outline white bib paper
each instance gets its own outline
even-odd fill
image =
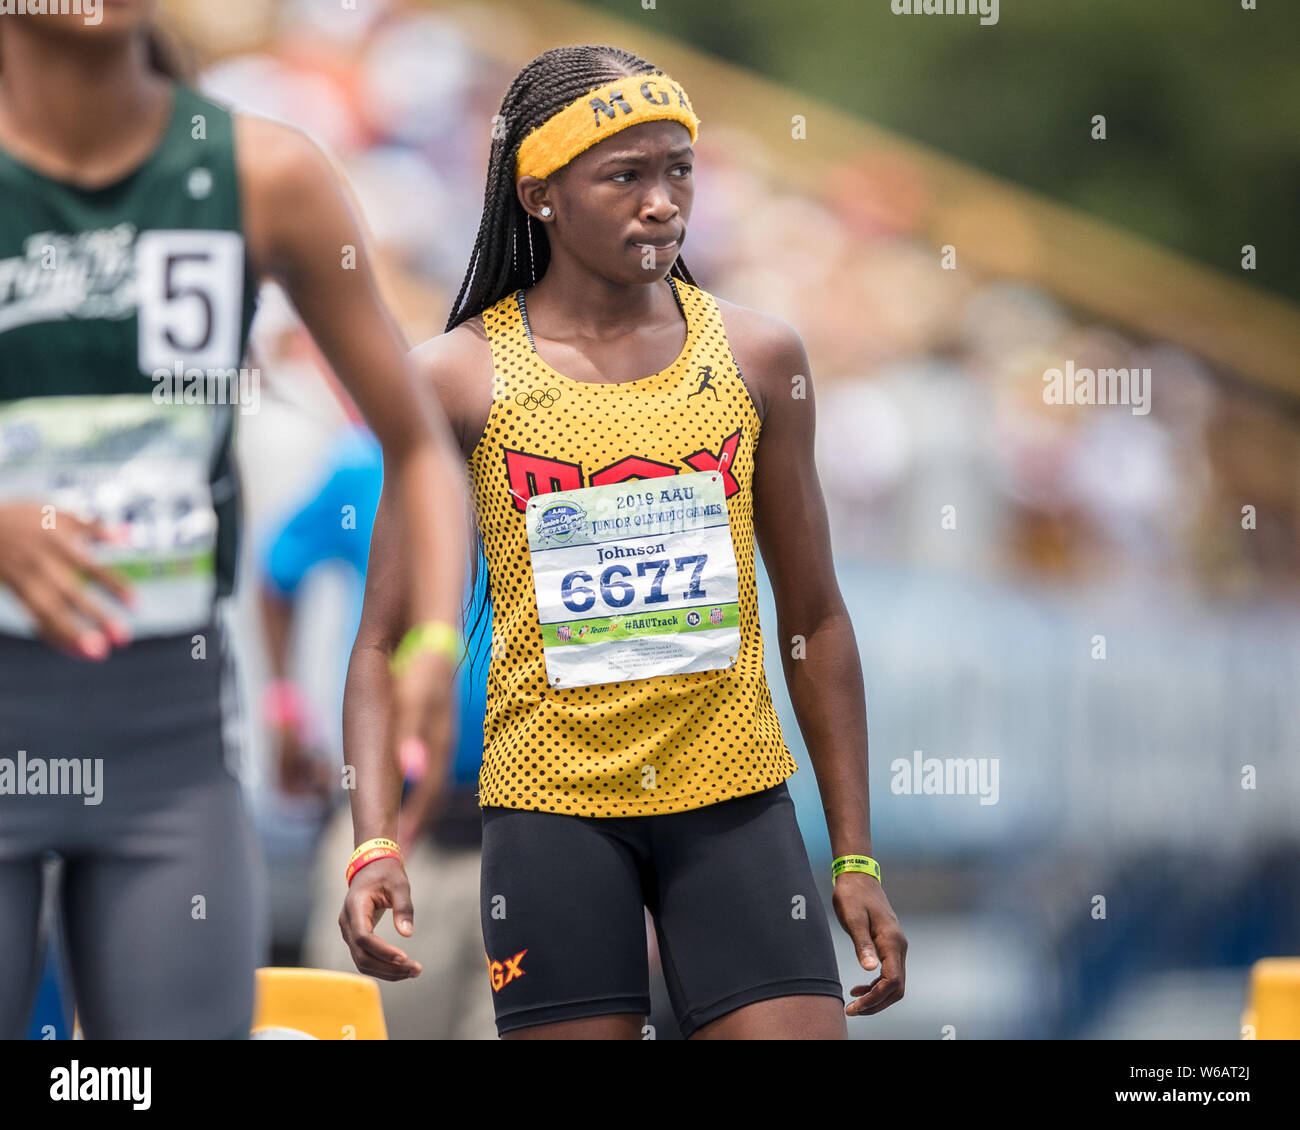
[[[525,517],[549,686],[565,688],[732,667],[740,651],[738,575],[721,472],[706,471],[535,495],[528,500]]]
[[[215,592],[215,545],[217,522],[209,479],[221,425],[218,413],[208,406],[157,404],[147,395],[40,397],[0,404],[0,503],[23,501],[51,508],[46,516],[56,523],[63,514],[102,522],[119,536],[120,544],[92,543],[95,559],[121,573],[135,593],[135,606],[126,609],[97,587],[91,597],[140,637],[186,631],[210,620]],[[0,633],[32,635],[33,619],[11,590],[0,584]]]

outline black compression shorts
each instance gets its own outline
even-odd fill
[[[843,998],[829,929],[785,783],[765,791],[681,813],[635,817],[599,818],[495,807],[483,808],[481,916],[498,1032],[599,1015],[649,1013],[649,978],[644,908],[652,912],[670,1001],[684,1036],[743,1005],[777,997],[816,994]]]

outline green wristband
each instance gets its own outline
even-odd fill
[[[881,868],[877,861],[869,857],[854,855],[845,855],[834,860],[832,866],[832,882],[833,886],[840,875],[847,872],[859,872],[869,874],[879,882],[881,881]]]
[[[459,633],[452,625],[444,622],[430,621],[413,626],[403,637],[390,660],[390,671],[397,677],[403,676],[417,655],[426,652],[445,654],[451,661],[459,658],[464,645]]]

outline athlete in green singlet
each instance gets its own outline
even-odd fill
[[[288,126],[233,113],[201,97],[170,73],[152,30],[153,0],[109,0],[95,24],[76,14],[0,15],[0,1037],[22,1034],[40,972],[37,931],[42,856],[53,850],[66,860],[62,903],[76,1003],[87,1037],[240,1037],[248,1034],[264,916],[255,848],[228,757],[241,736],[222,610],[234,584],[239,499],[231,446],[238,414],[255,401],[257,373],[241,368],[259,280],[278,279],[384,446],[389,480],[409,524],[401,552],[412,566],[402,614],[412,621],[458,622],[466,556],[464,473],[437,401],[414,390],[400,333],[379,299],[360,221],[332,164],[305,136]],[[402,739],[446,746],[452,662],[425,653],[396,685],[392,718],[373,720],[394,751]],[[390,793],[357,811],[358,828],[391,824],[402,775],[393,755]]]

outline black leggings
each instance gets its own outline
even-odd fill
[[[221,626],[201,629],[206,656],[197,659],[192,635],[139,641],[96,664],[67,658],[39,642],[0,636],[0,1038],[23,1038],[42,969],[39,923],[43,854],[55,851],[65,862],[59,902],[77,1011],[86,1038],[247,1038],[252,1017],[254,969],[265,957],[265,897],[262,872],[234,765],[234,675]],[[57,778],[61,794],[49,795]]]

